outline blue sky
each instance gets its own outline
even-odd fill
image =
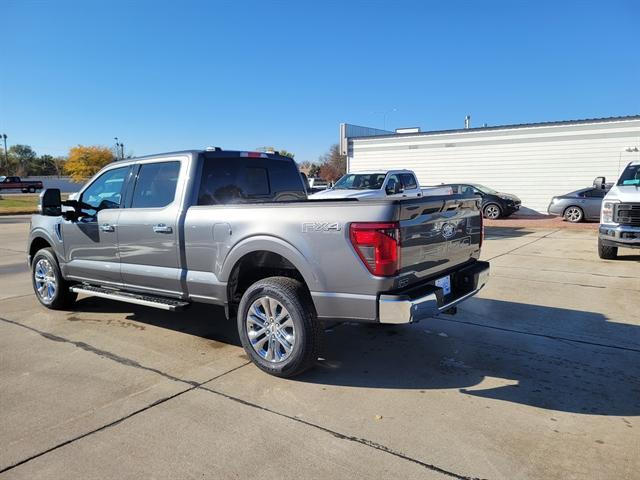
[[[344,122],[383,128],[383,111],[387,111],[386,127],[420,126],[424,129],[462,128],[464,116],[471,113],[473,126],[640,114],[640,2],[634,0],[589,2],[556,1],[318,2],[82,1],[1,1],[0,6],[0,132],[9,135],[9,143],[29,143],[39,153],[64,154],[75,144],[111,144],[117,135],[134,155],[213,145],[244,150],[268,144],[295,152],[297,161],[314,160],[338,140],[338,124]]]

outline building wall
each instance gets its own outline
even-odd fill
[[[407,168],[414,170],[423,186],[454,182],[472,182],[484,184],[494,189],[518,195],[523,201],[523,213],[545,213],[551,197],[591,185],[595,176],[605,176],[609,182],[615,180],[628,161],[640,159],[640,153],[623,152],[626,147],[640,147],[640,119],[602,122],[509,128],[501,129],[459,131],[455,132],[401,135],[348,139],[348,171]]]

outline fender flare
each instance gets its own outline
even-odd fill
[[[310,291],[315,291],[322,290],[323,279],[318,276],[318,272],[311,268],[309,260],[293,245],[280,238],[266,235],[258,235],[243,239],[235,245],[232,248],[225,258],[220,273],[220,281],[227,282],[234,268],[240,259],[246,255],[258,251],[267,251],[281,256],[290,262],[301,274]]]

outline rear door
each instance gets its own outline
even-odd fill
[[[600,218],[601,205],[605,195],[606,195],[606,191],[602,189],[597,189],[592,189],[584,192],[584,212],[586,219],[594,220]]]
[[[134,174],[133,184],[127,195],[126,208],[122,209],[118,222],[118,248],[120,257],[122,278],[125,288],[130,288],[151,293],[172,294],[180,294],[182,290],[178,235],[178,217],[180,210],[180,197],[178,187],[181,169],[186,167],[186,162],[182,162],[177,158],[141,163]]]
[[[427,196],[416,199],[401,200],[400,205],[401,274],[411,283],[466,262],[473,258],[478,258],[482,226],[478,205],[479,199],[461,195],[448,195],[444,196]]]

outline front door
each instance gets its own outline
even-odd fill
[[[159,161],[141,164],[137,173],[130,204],[121,211],[118,221],[118,238],[122,277],[124,287],[151,293],[179,295],[182,290],[181,283],[180,254],[178,240],[178,219],[180,202],[176,194],[181,164],[179,160]]]
[[[77,221],[67,221],[62,223],[61,233],[64,245],[66,262],[64,269],[67,278],[95,283],[117,285],[121,284],[120,265],[118,254],[118,232],[117,228],[126,180],[130,170],[129,166],[107,170],[85,188],[78,199],[81,203],[80,216]]]

